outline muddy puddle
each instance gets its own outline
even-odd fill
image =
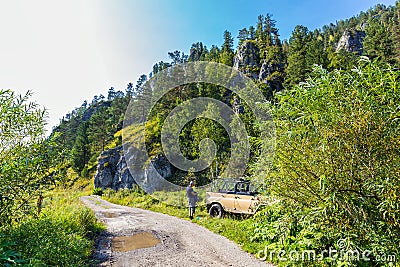
[[[106,218],[114,218],[118,216],[119,215],[111,212],[105,212],[103,213]]]
[[[121,252],[125,252],[133,250],[142,248],[146,248],[154,246],[159,243],[161,242],[150,233],[148,232],[142,232],[144,233],[139,233],[134,235],[128,236],[122,236],[114,237],[111,242],[113,251]]]

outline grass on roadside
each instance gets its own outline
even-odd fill
[[[79,202],[79,196],[86,195],[91,191],[80,191],[75,188],[68,189],[57,189],[44,196],[43,209],[39,218],[29,218],[19,223],[1,231],[0,240],[0,265],[5,266],[92,266],[91,257],[93,251],[94,236],[105,228],[97,222],[94,214],[89,208],[85,207]]]

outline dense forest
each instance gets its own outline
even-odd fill
[[[234,40],[231,33],[226,30],[223,35],[224,39],[221,48],[214,45],[208,48],[200,42],[192,45],[188,56],[179,51],[168,52],[171,62],[159,62],[154,65],[151,74],[141,75],[136,84],[130,83],[121,91],[111,87],[106,95],[95,96],[91,102],[84,101],[82,105],[63,117],[58,126],[53,129],[52,136],[56,136],[57,142],[70,151],[69,158],[72,167],[84,176],[95,166],[96,159],[110,142],[117,142],[114,135],[122,129],[124,114],[131,98],[139,98],[146,94],[144,84],[153,76],[172,65],[194,61],[208,61],[222,63],[236,68],[255,80],[267,99],[273,100],[273,94],[296,85],[306,80],[312,72],[315,64],[329,71],[336,69],[351,70],[361,56],[367,56],[370,60],[382,63],[390,63],[394,66],[400,63],[400,48],[397,40],[400,33],[398,22],[398,8],[379,5],[347,20],[341,20],[334,24],[327,25],[320,29],[310,30],[300,25],[295,28],[289,40],[281,40],[272,15],[259,16],[256,25],[241,29],[238,34],[238,48],[233,47]],[[157,111],[158,120],[162,122],[171,109],[179,103],[196,96],[212,97],[232,106],[235,96],[223,88],[205,84],[197,84],[176,89],[176,94],[167,97],[162,105],[165,111],[161,112]],[[230,140],[224,140],[223,135],[218,135],[222,140],[214,140],[223,148],[220,152],[220,168],[223,168],[225,158],[229,152],[226,148]],[[190,134],[196,141],[205,138],[207,134],[196,136],[196,126],[204,123],[194,121],[183,130],[186,135]],[[182,144],[187,150],[185,156],[195,158],[198,143]],[[149,145],[151,150],[159,144],[150,140]],[[148,130],[158,128],[153,121]],[[256,138],[258,134],[250,129],[251,135]],[[149,133],[153,138],[158,133]],[[186,136],[182,141],[190,139]],[[210,125],[211,128],[219,125]]]
[[[263,180],[267,187],[264,193],[282,199],[278,204],[265,210],[258,218],[253,242],[266,242],[274,249],[316,249],[334,247],[338,239],[346,239],[349,248],[370,251],[372,261],[358,262],[348,259],[342,263],[370,266],[389,264],[376,262],[378,255],[399,255],[400,231],[400,194],[399,113],[400,93],[399,89],[400,43],[400,4],[393,6],[378,5],[347,20],[341,20],[318,29],[310,29],[301,25],[296,26],[289,40],[282,40],[272,14],[259,15],[254,25],[241,29],[237,34],[238,46],[234,47],[234,37],[229,31],[223,32],[223,45],[206,47],[201,41],[192,45],[188,54],[178,51],[168,53],[171,62],[157,62],[151,73],[141,75],[135,84],[130,82],[122,91],[111,87],[106,95],[95,96],[91,102],[84,101],[81,106],[64,116],[48,138],[43,136],[44,113],[25,97],[20,98],[9,91],[0,91],[1,111],[5,114],[1,120],[0,180],[1,228],[4,229],[30,215],[36,214],[36,200],[48,190],[57,186],[70,187],[79,179],[92,180],[97,167],[97,160],[101,152],[122,145],[122,134],[125,112],[131,100],[146,98],[151,93],[145,84],[162,71],[186,62],[208,61],[225,64],[242,72],[258,85],[270,107],[276,126],[276,151],[273,165],[260,155],[263,142],[254,114],[238,96],[222,86],[203,83],[186,84],[173,89],[155,105],[146,122],[146,145],[150,157],[163,154],[160,135],[163,122],[171,111],[185,101],[198,97],[211,97],[236,110],[249,135],[250,159],[244,175],[250,179]],[[213,119],[197,118],[186,124],[178,137],[183,155],[189,159],[199,158],[199,143],[206,138],[211,138],[218,147],[217,155],[209,168],[195,173],[177,170],[169,180],[182,185],[187,183],[187,176],[195,177],[199,185],[206,184],[218,176],[227,165],[232,150],[230,140],[224,128]],[[204,111],[211,116],[219,116],[218,107],[211,105]],[[314,263],[326,266],[341,264],[333,260]],[[71,172],[78,174],[71,180]]]

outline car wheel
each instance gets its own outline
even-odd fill
[[[221,218],[223,215],[223,210],[220,204],[214,204],[210,207],[209,212],[210,217]]]

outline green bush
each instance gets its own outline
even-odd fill
[[[258,239],[263,235],[272,244],[279,244],[287,248],[300,247],[327,248],[336,247],[338,240],[345,240],[349,249],[370,250],[372,261],[379,255],[399,254],[400,232],[400,183],[399,179],[400,167],[400,156],[398,148],[400,143],[399,105],[400,101],[399,72],[388,66],[383,68],[364,59],[350,72],[336,71],[329,72],[319,67],[315,68],[311,78],[304,83],[277,95],[278,103],[274,111],[277,133],[277,140],[275,164],[267,183],[271,185],[271,191],[285,201],[287,207],[281,217],[275,221],[264,220],[265,234],[258,233]],[[280,234],[277,229],[284,229]]]
[[[78,195],[72,192],[62,191],[49,197],[45,198],[43,211],[40,218],[27,218],[19,223],[0,230],[0,260],[1,266],[9,264],[19,264],[25,266],[93,266],[91,259],[93,249],[94,237],[105,228],[98,223],[94,214],[89,208],[82,206],[79,202]]]
[[[94,188],[92,192],[93,196],[94,195],[102,196],[104,193],[102,189],[103,188]]]
[[[0,155],[0,228],[6,227],[17,221],[24,219],[27,216],[31,216],[35,214],[37,210],[35,203],[40,196],[54,185],[55,181],[60,178],[60,174],[59,170],[62,163],[63,148],[55,144],[51,138],[45,138],[45,125],[46,111],[40,108],[38,104],[34,102],[30,102],[31,92],[25,94],[20,96],[9,90],[0,89],[0,108],[1,112],[0,125],[0,145],[1,143]]]
[[[88,264],[88,259],[91,254],[92,246],[92,242],[75,232],[70,230],[64,230],[69,227],[60,221],[55,221],[48,218],[44,218],[36,220],[31,220],[23,223],[19,226],[11,231],[9,238],[16,241],[16,247],[20,252],[24,259],[33,260],[37,263],[49,266],[83,266]]]
[[[15,249],[16,244],[7,240],[6,240],[4,235],[0,235],[0,262],[1,266],[5,266],[6,267],[14,265],[23,264],[27,262],[22,258],[22,256]]]

